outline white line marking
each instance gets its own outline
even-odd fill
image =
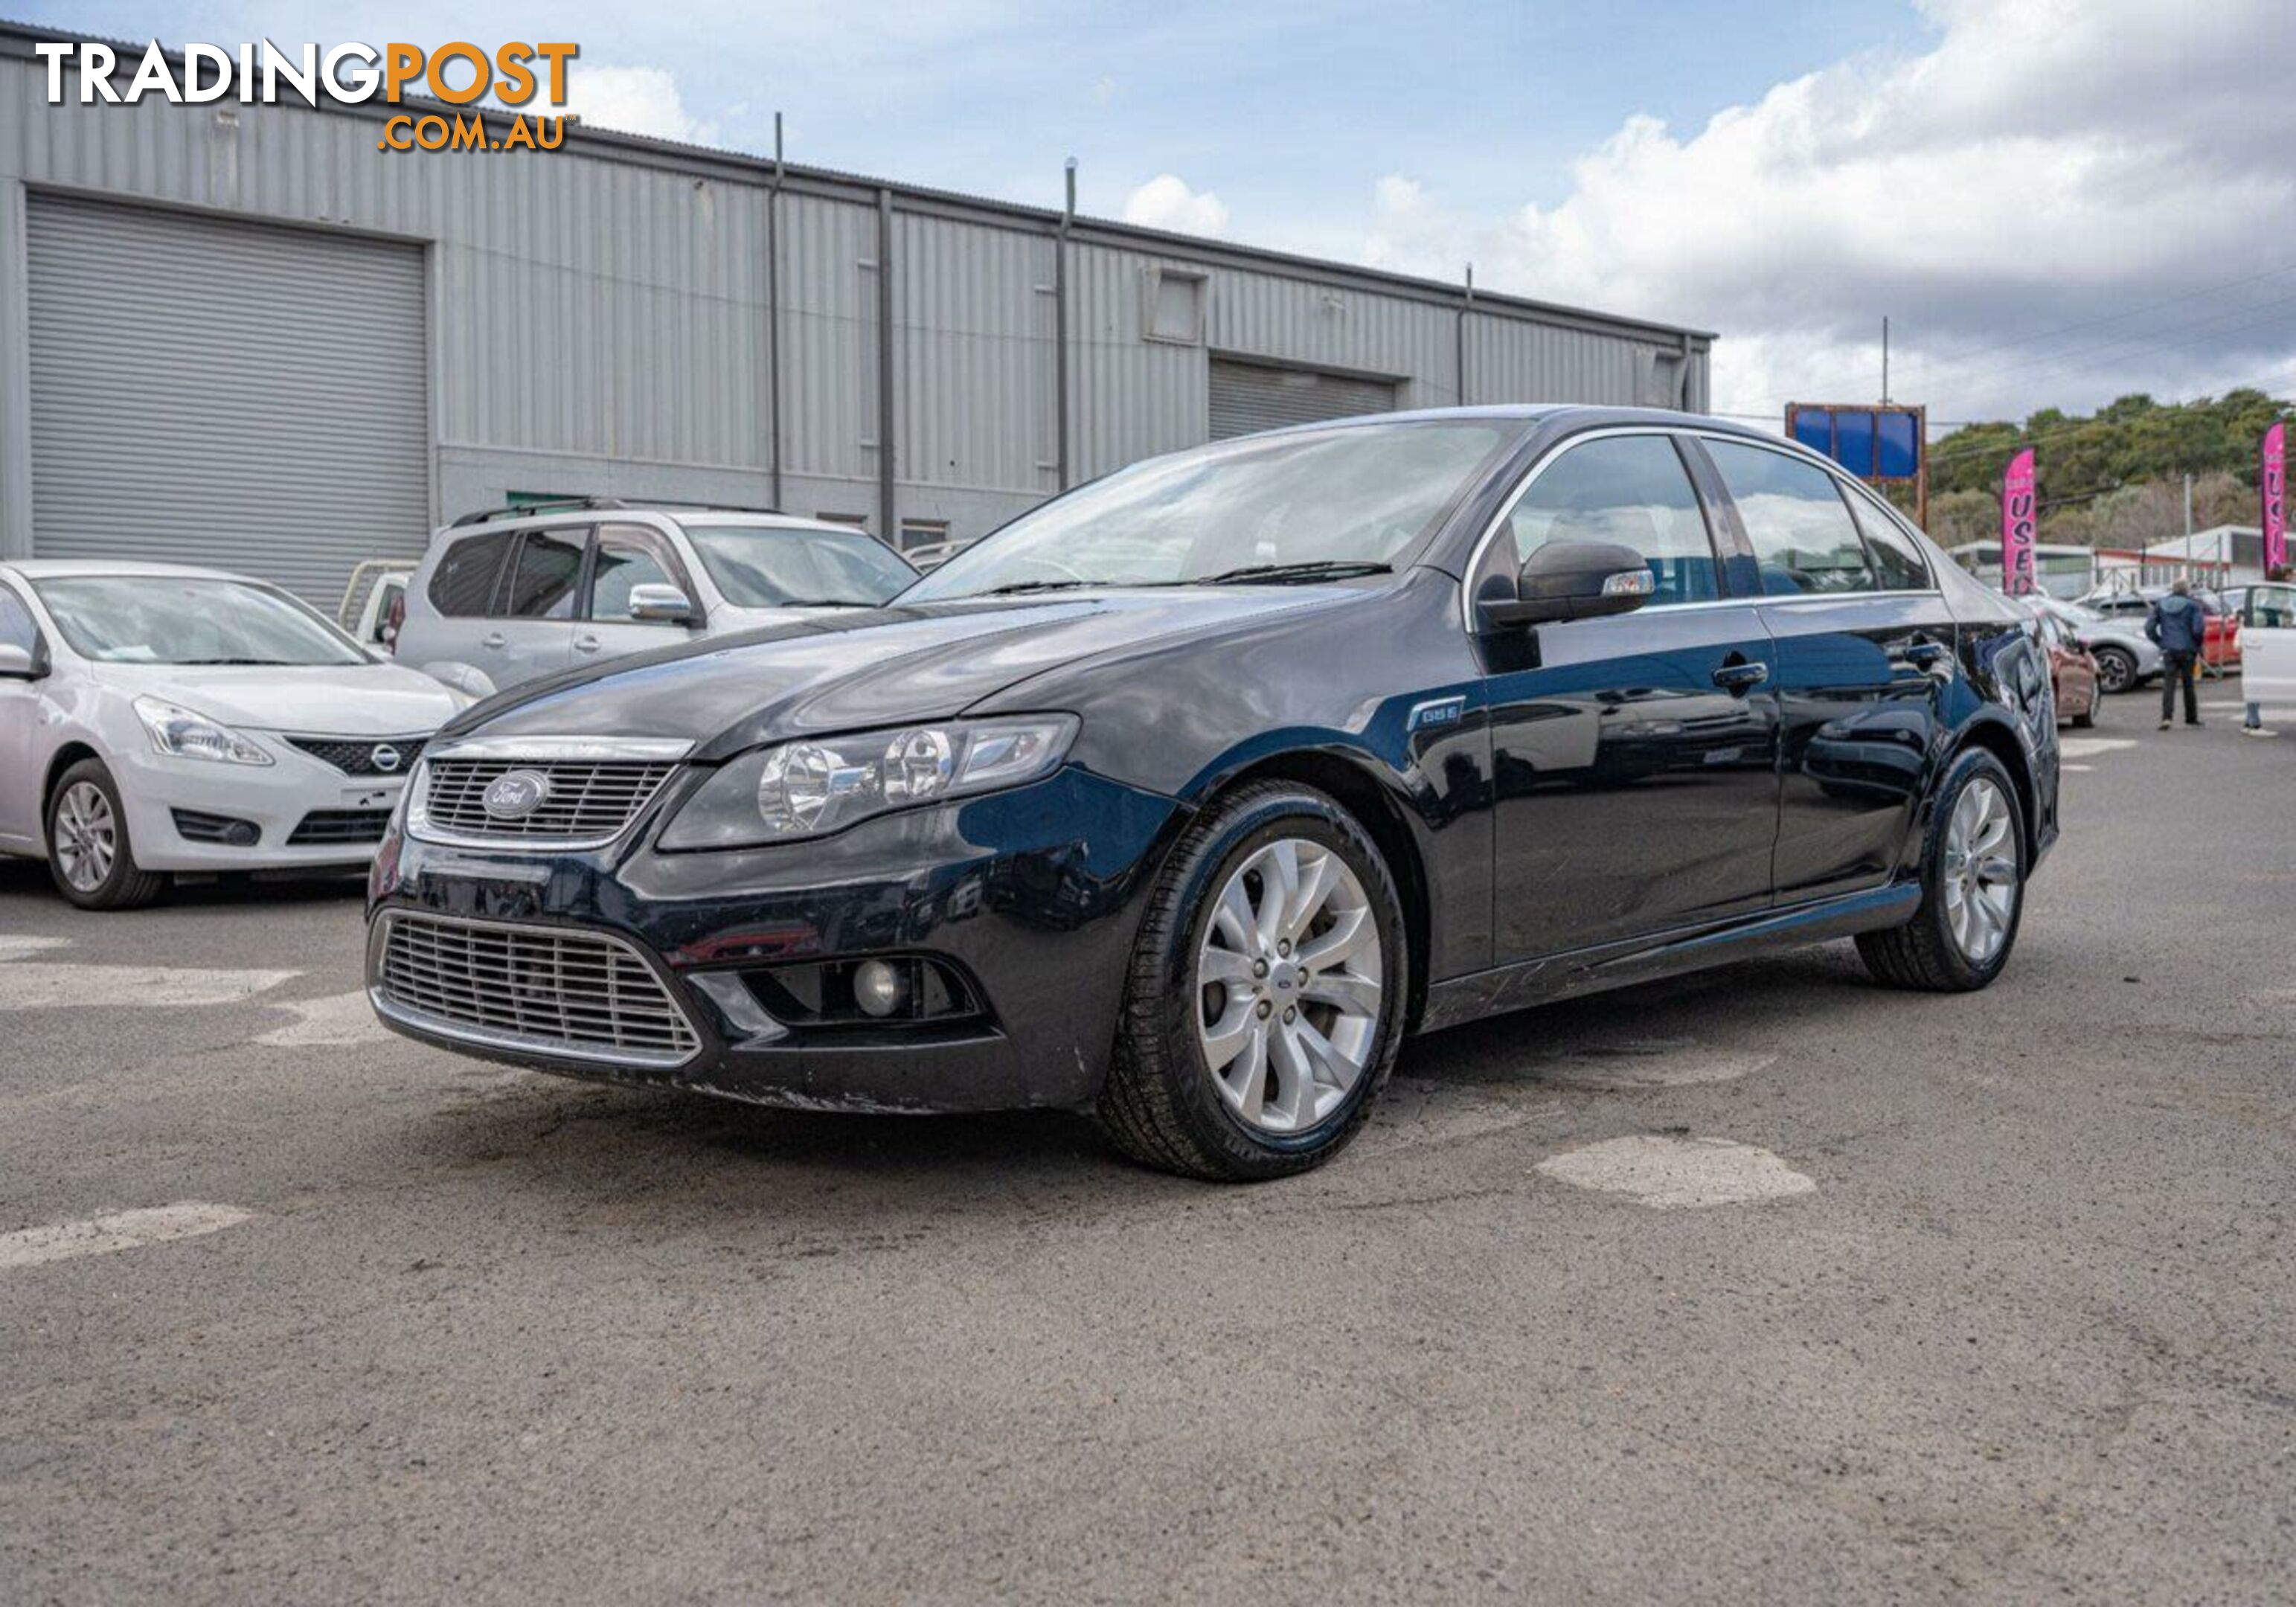
[[[1627,1195],[1637,1203],[1653,1209],[1695,1209],[1803,1194],[1815,1191],[1816,1183],[1767,1151],[1720,1138],[1636,1136],[1607,1141],[1550,1158],[1533,1168],[1544,1176],[1578,1187]]]
[[[216,1232],[250,1219],[254,1213],[233,1206],[187,1201],[167,1206],[130,1210],[79,1221],[26,1229],[0,1235],[0,1271],[89,1255],[105,1254]]]
[[[68,939],[50,937],[0,935],[0,963],[16,960],[28,955],[70,946]]]
[[[258,1035],[254,1042],[278,1046],[352,1045],[388,1041],[394,1036],[381,1024],[364,989],[313,1000],[277,1002],[266,1008],[294,1013],[298,1020]]]
[[[90,965],[67,963],[20,961],[0,966],[0,1011],[73,1007],[86,1008],[183,1007],[217,1005],[241,1002],[301,975],[296,971],[184,969],[160,967]]]
[[[2069,737],[2060,740],[2060,753],[2065,758],[2084,758],[2136,746],[2135,739],[2083,737]]]
[[[2090,773],[2095,769],[2094,766],[2084,764],[2063,764],[2059,767],[2062,773]]]

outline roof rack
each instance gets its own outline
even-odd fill
[[[449,527],[458,529],[504,519],[519,518],[568,510],[621,510],[629,505],[619,498],[604,496],[586,495],[538,501],[521,504],[480,510],[456,518]]]

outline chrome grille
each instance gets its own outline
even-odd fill
[[[466,837],[508,841],[545,840],[570,842],[605,842],[619,835],[677,770],[676,761],[622,759],[590,760],[534,760],[490,757],[431,758],[425,764],[421,819],[416,825]],[[543,799],[524,816],[504,820],[488,814],[484,800],[489,785],[514,771],[537,774],[548,785]]]
[[[390,911],[373,979],[380,1004],[442,1034],[498,1047],[526,1048],[612,1063],[672,1067],[692,1057],[701,1045],[689,1020],[651,969],[627,944],[608,935],[544,927],[477,922]]]

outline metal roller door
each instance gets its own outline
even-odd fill
[[[220,567],[276,581],[332,612],[355,562],[367,556],[422,553],[430,523],[422,255],[420,247],[48,196],[28,202],[34,552],[40,556],[176,562]]]
[[[1210,437],[1217,440],[1270,429],[1390,411],[1396,406],[1396,389],[1393,382],[1216,359],[1210,363]]]

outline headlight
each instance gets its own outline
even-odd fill
[[[170,756],[242,765],[270,766],[275,761],[259,746],[229,727],[184,707],[148,696],[139,696],[133,705],[147,731],[157,751]]]
[[[820,837],[869,817],[918,804],[980,794],[1035,781],[1059,767],[1078,728],[1073,715],[1044,715],[957,722],[797,741],[748,753],[723,766],[681,809],[660,841],[664,849],[725,849]]]

